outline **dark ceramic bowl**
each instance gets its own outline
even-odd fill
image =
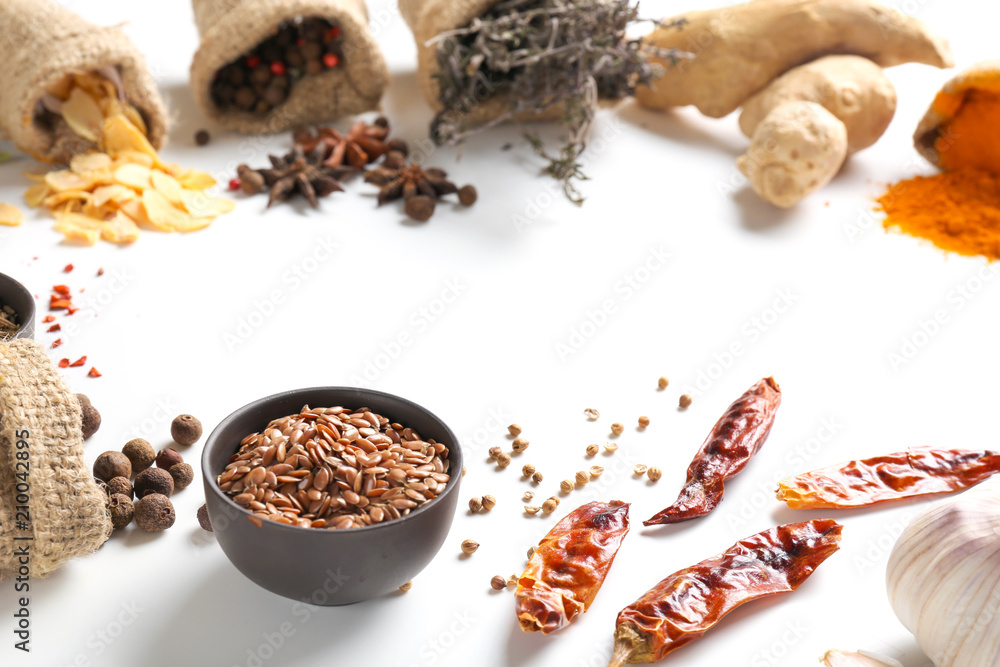
[[[35,314],[35,304],[33,296],[23,285],[7,275],[0,273],[0,303],[11,307],[17,313],[21,327],[19,331],[15,334],[13,338],[33,338]]]
[[[450,529],[459,495],[463,457],[457,439],[448,426],[428,410],[403,398],[372,390],[344,387],[317,387],[290,391],[263,398],[238,409],[217,426],[206,441],[202,457],[202,471],[208,512],[217,540],[230,561],[253,582],[274,593],[311,604],[342,605],[367,600],[393,591],[414,577],[436,556]],[[365,527],[342,530],[305,528],[264,520],[260,528],[249,520],[251,513],[234,503],[219,488],[216,481],[245,436],[261,430],[272,420],[298,412],[305,405],[317,407],[344,406],[351,409],[365,407],[448,446],[451,480],[440,497],[396,520]]]

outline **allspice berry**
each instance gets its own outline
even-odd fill
[[[128,458],[123,453],[115,451],[109,451],[101,454],[95,462],[93,468],[94,476],[102,481],[107,482],[116,477],[121,477],[130,478],[132,473],[131,463]]]
[[[468,184],[461,187],[458,191],[459,202],[464,206],[471,206],[478,200],[478,194],[476,189],[472,184]]]
[[[207,504],[203,504],[197,511],[197,518],[200,525],[203,529],[209,532],[214,532],[208,515]]]
[[[182,462],[170,467],[168,471],[169,475],[173,478],[174,490],[182,490],[191,484],[194,478],[194,471],[190,464]]]
[[[187,414],[183,414],[176,417],[171,424],[171,435],[175,442],[184,446],[189,446],[197,442],[201,436],[203,431],[201,422],[194,416]]]
[[[195,137],[194,136],[196,145],[201,146],[205,146],[211,142],[211,136],[207,130],[201,129],[196,132]]]
[[[156,456],[155,460],[157,467],[168,470],[175,465],[183,462],[183,457],[178,451],[172,448],[167,448],[160,451]]]
[[[89,402],[85,404],[81,402],[80,405],[81,409],[82,421],[81,425],[83,438],[88,439],[97,432],[101,424],[101,414]]]
[[[150,467],[154,462],[156,458],[156,454],[149,442],[141,438],[136,438],[127,442],[121,450],[129,459],[131,463],[133,472],[137,474]]]
[[[141,499],[149,495],[161,495],[168,497],[173,493],[174,487],[174,483],[173,478],[168,471],[160,468],[150,468],[138,474],[135,480],[134,489],[136,497]]]
[[[111,517],[113,528],[119,530],[127,526],[133,520],[135,509],[130,496],[119,494],[114,494],[109,497],[108,504],[108,509]]]
[[[153,493],[138,500],[134,506],[134,515],[137,525],[146,532],[160,532],[172,526],[175,520],[175,510],[169,498],[159,493]],[[155,471],[155,467],[149,471]]]
[[[434,213],[436,207],[436,203],[434,199],[425,195],[417,195],[405,200],[404,211],[410,218],[420,222],[424,222],[430,219]]]
[[[124,477],[115,477],[110,480],[107,483],[106,491],[109,497],[115,495],[123,495],[132,500],[133,494],[133,488],[129,479]]]

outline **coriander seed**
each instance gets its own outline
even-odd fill
[[[501,448],[497,446],[489,448],[488,452],[490,460],[498,459],[502,452]]]
[[[511,455],[505,452],[501,452],[501,454],[497,458],[497,465],[501,468],[505,468],[509,466],[511,462]]]
[[[148,495],[155,494],[162,495],[168,497],[173,493],[174,487],[173,478],[168,471],[161,468],[150,468],[140,473],[135,479],[134,490],[136,496],[140,499]]]
[[[588,408],[584,410],[585,417],[590,421],[594,421],[599,419],[600,415],[599,411],[592,408]]]
[[[507,587],[509,588],[516,587],[519,583],[519,578],[516,574],[512,574],[507,580]]]
[[[589,473],[585,471],[578,471],[575,478],[577,484],[581,485],[585,485],[590,479]]]
[[[527,552],[527,559],[530,560],[535,552],[536,548],[535,546],[530,546]]]
[[[560,485],[560,490],[564,493],[569,493],[573,491],[575,486],[573,482],[569,480],[563,480]]]
[[[516,424],[512,424],[508,426],[508,431],[512,437],[516,437],[520,435],[522,431],[521,425]]]
[[[609,453],[613,453],[617,451],[618,447],[617,443],[609,442],[605,444],[605,451]]]
[[[197,511],[197,518],[200,525],[205,531],[214,532],[208,515],[207,504],[203,504]]]
[[[496,504],[496,500],[494,496],[486,494],[482,498],[482,509],[485,511],[489,511],[493,509]]]
[[[165,448],[158,453],[155,460],[156,466],[166,471],[170,469],[173,466],[184,462],[181,454],[176,450],[172,448]]]
[[[534,492],[530,491],[525,491],[523,495],[522,496],[522,500],[526,502],[531,500],[534,496]]]
[[[529,441],[523,438],[519,437],[513,441],[512,445],[514,452],[520,453],[527,449],[529,445]]]
[[[482,499],[481,497],[474,497],[469,500],[469,508],[471,512],[476,513],[480,512],[483,506]]]
[[[640,463],[634,466],[634,474],[638,476],[644,475],[648,471],[648,466],[644,464]]]
[[[647,416],[640,416],[638,420],[638,424],[641,429],[647,428],[650,423],[650,418]]]
[[[480,546],[476,541],[469,539],[465,539],[461,544],[461,549],[464,554],[469,555],[473,554]]]
[[[613,435],[617,436],[621,434],[624,430],[624,426],[620,423],[616,422],[611,425],[611,431]]]
[[[139,499],[134,506],[134,517],[137,525],[145,532],[160,532],[172,526],[175,520],[175,513],[172,503],[165,495],[154,493]]]
[[[531,479],[533,483],[538,484],[542,482],[543,480],[543,476],[541,472],[536,472],[532,475]]]
[[[661,390],[666,389],[669,384],[669,380],[665,376],[661,376],[658,381],[658,388]]]
[[[599,448],[597,444],[591,444],[587,446],[586,451],[587,456],[594,456],[598,454]]]
[[[493,589],[498,591],[506,589],[506,578],[500,575],[495,575],[491,580],[490,584]]]
[[[115,493],[110,496],[108,502],[108,509],[114,530],[118,530],[122,529],[132,522],[134,515],[134,506],[130,496]]]
[[[182,490],[191,484],[194,478],[194,472],[192,466],[187,463],[180,463],[170,467],[168,471],[169,475],[173,478],[174,486],[174,490]]]
[[[195,417],[189,414],[181,414],[176,417],[171,424],[171,435],[175,442],[184,446],[189,446],[194,444],[201,437],[203,430],[201,422]]]
[[[682,394],[679,399],[679,407],[682,409],[686,409],[693,403],[693,398],[688,394]]]
[[[589,470],[590,475],[592,479],[596,479],[602,475],[604,471],[603,467],[599,466],[592,466]]]
[[[94,476],[104,482],[109,482],[112,478],[119,477],[130,478],[132,473],[131,462],[125,454],[115,451],[103,452],[96,460],[93,469]]]
[[[527,505],[524,507],[524,511],[529,514],[537,514],[541,509],[541,508],[537,506],[533,506]]]
[[[536,469],[534,465],[530,464],[526,464],[522,466],[522,472],[523,476],[528,477],[532,476],[534,474]]]
[[[156,458],[156,454],[149,442],[141,438],[136,438],[129,441],[123,446],[122,451],[129,459],[131,463],[133,472],[137,474],[150,467],[154,462]]]
[[[555,499],[549,498],[542,504],[542,509],[545,514],[551,514],[558,507],[558,503],[553,500]]]
[[[402,593],[405,593],[411,590],[413,584],[412,581],[407,581],[407,582],[401,585],[398,590]]]
[[[656,466],[652,466],[647,470],[647,475],[650,481],[655,482],[659,480],[662,476],[662,472],[660,468]]]

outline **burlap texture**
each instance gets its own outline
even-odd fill
[[[168,126],[167,112],[143,57],[120,28],[94,26],[52,0],[0,0],[0,51],[5,61],[0,69],[0,134],[14,143],[21,150],[42,161],[67,162],[82,144],[64,137],[60,140],[53,132],[34,121],[37,103],[47,90],[69,72],[85,72],[108,66],[116,66],[121,75],[127,99],[140,111],[148,127],[150,142],[159,149],[165,143]]]
[[[1000,93],[1000,60],[991,60],[978,63],[962,71],[946,82],[919,123],[913,138],[916,149],[923,157],[936,166],[940,166],[940,158],[935,145],[942,129],[957,113],[966,100],[967,93],[974,90],[980,90],[993,93]]]
[[[428,41],[444,32],[468,26],[472,20],[488,11],[501,0],[399,0],[400,12],[414,34],[418,52],[418,85],[431,107],[438,113],[443,107],[440,100],[440,89],[435,76],[439,69],[437,61],[437,44],[428,45]],[[471,125],[481,124],[494,119],[506,112],[509,107],[505,97],[493,96],[484,100],[467,114],[466,122]],[[528,121],[532,120],[543,121],[561,119],[564,109],[560,103],[539,112],[522,113],[516,116],[517,120]]]
[[[0,344],[0,576],[18,572],[14,549],[25,544],[29,545],[31,578],[44,577],[69,560],[95,551],[106,541],[112,530],[103,492],[97,485],[84,459],[80,406],[77,399],[67,388],[41,345],[25,338]],[[17,467],[19,451],[28,451],[27,492],[30,520],[27,527],[16,525],[15,512],[18,484],[24,481],[16,476],[26,470]],[[29,447],[18,449],[18,439],[26,441]],[[14,540],[28,536],[31,540]]]
[[[191,65],[191,86],[196,102],[207,116],[226,128],[249,134],[278,132],[295,126],[332,121],[340,117],[377,109],[389,81],[388,71],[382,54],[369,29],[367,11],[364,0],[192,0],[201,43]],[[343,37],[343,60],[340,66],[317,75],[305,77],[294,85],[286,102],[263,116],[233,109],[221,110],[212,100],[211,85],[217,70],[241,57],[270,36],[282,22],[299,17],[319,16],[339,24]]]

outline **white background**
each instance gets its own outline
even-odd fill
[[[146,232],[132,248],[64,246],[46,214],[30,213],[24,226],[0,231],[0,269],[25,282],[44,302],[53,283],[68,283],[86,310],[60,321],[74,326],[52,358],[88,356],[88,366],[64,372],[72,389],[88,393],[105,418],[100,433],[86,444],[88,461],[140,434],[159,448],[169,445],[169,420],[181,411],[198,415],[207,429],[252,399],[290,388],[355,383],[368,367],[368,385],[413,399],[441,415],[462,438],[469,462],[461,499],[492,492],[499,504],[486,516],[459,512],[445,546],[408,592],[344,608],[305,608],[260,589],[240,575],[194,519],[204,495],[198,483],[175,496],[178,523],[165,534],[149,536],[131,527],[100,550],[31,585],[32,654],[13,651],[13,583],[0,583],[0,661],[4,665],[349,665],[605,665],[617,612],[662,578],[729,547],[738,539],[780,523],[822,515],[786,510],[770,496],[775,478],[794,472],[920,445],[983,447],[995,443],[996,291],[992,269],[980,259],[946,255],[925,243],[883,231],[870,209],[886,183],[929,169],[912,150],[910,134],[947,72],[910,64],[888,71],[900,94],[898,116],[878,145],[853,158],[831,185],[787,213],[766,205],[744,186],[733,162],[747,145],[733,117],[712,121],[689,109],[660,115],[629,104],[600,114],[583,209],[567,203],[537,172],[539,163],[522,142],[505,153],[499,147],[520,137],[517,127],[500,128],[472,141],[460,152],[440,149],[427,160],[479,188],[480,200],[471,210],[444,204],[428,224],[410,224],[396,205],[375,209],[374,188],[356,181],[312,211],[300,205],[264,210],[264,197],[246,199],[207,230],[187,236]],[[928,665],[887,604],[882,577],[893,538],[925,501],[865,511],[825,513],[846,523],[843,546],[796,594],[743,608],[663,665],[814,665],[825,650],[865,648],[897,657],[908,667]],[[596,498],[631,501],[633,528],[593,608],[568,630],[549,637],[524,635],[516,626],[511,592],[492,592],[489,579],[521,571],[526,550],[573,506]],[[187,3],[115,2],[69,4],[95,23],[122,22],[148,58],[175,120],[165,158],[228,178],[239,161],[262,164],[266,152],[285,151],[289,136],[249,140],[211,127],[192,103],[186,73],[198,39]],[[674,500],[690,458],[727,405],[760,377],[774,374],[785,396],[769,441],[743,475],[729,484],[723,506],[704,520],[666,529],[644,530],[640,522]],[[394,78],[384,105],[399,137],[421,140],[431,116],[414,83],[414,42],[392,3],[368,3]],[[976,2],[894,1],[950,38],[960,67],[994,55],[995,23]],[[557,491],[559,481],[594,463],[583,456],[586,444],[606,441],[616,419],[628,425],[600,483],[568,496],[553,517],[523,515],[518,468],[529,461],[545,474],[540,500]],[[504,442],[507,422],[519,422],[532,446],[504,472],[485,463],[486,448]],[[30,158],[0,166],[0,200],[20,204]],[[662,466],[664,478],[655,486],[629,472],[637,462]],[[685,3],[647,2],[642,13],[660,17],[685,10]],[[680,413],[676,398],[702,378],[693,407]],[[584,323],[608,299],[615,309],[598,328]],[[471,559],[459,559],[459,543],[469,537],[483,544]],[[202,126],[214,131],[211,147],[195,148],[192,134]],[[276,290],[283,300],[266,319],[254,314]],[[323,242],[339,245],[332,259],[311,261]],[[642,269],[655,251],[671,255],[659,270]],[[392,357],[381,356],[402,333],[412,341]],[[920,326],[937,315],[944,321],[927,337]],[[183,453],[198,469],[201,442]],[[459,286],[452,304],[438,301],[450,284]],[[601,421],[585,422],[582,409],[599,408]],[[644,433],[633,427],[643,413],[653,420]],[[672,379],[667,391],[655,391],[660,374]],[[84,377],[91,363],[104,378]]]

